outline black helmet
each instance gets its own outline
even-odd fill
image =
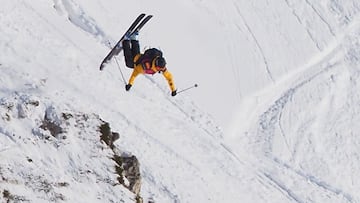
[[[155,66],[162,68],[164,68],[166,66],[166,62],[164,58],[162,57],[157,57],[155,60]]]

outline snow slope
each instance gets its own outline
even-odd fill
[[[0,78],[0,192],[0,201],[21,202],[135,202],[136,195],[119,183],[114,155],[135,155],[140,163],[141,185],[140,195],[145,202],[360,202],[359,190],[360,184],[356,177],[359,167],[359,91],[359,38],[360,32],[359,15],[360,5],[355,0],[285,1],[271,2],[260,0],[255,2],[226,0],[219,2],[208,2],[196,0],[172,1],[155,0],[150,2],[140,0],[123,3],[115,0],[101,1],[70,0],[36,1],[15,0],[2,3],[0,10],[0,67],[2,74]],[[142,47],[160,47],[164,52],[179,90],[199,82],[199,88],[172,97],[162,76],[138,77],[131,92],[124,91],[124,83],[115,62],[111,63],[100,73],[98,65],[109,50],[109,43],[114,44],[133,19],[141,12],[151,13],[155,16],[144,29],[140,37]],[[120,134],[114,149],[101,140],[100,126],[108,122],[112,131]],[[126,79],[131,72],[122,65],[123,59],[119,55],[118,60]]]
[[[359,128],[357,124],[360,99],[358,94],[359,66],[359,41],[360,27],[358,14],[360,8],[358,3],[354,1],[323,1],[319,3],[307,1],[300,3],[285,1],[293,9],[293,14],[299,22],[304,25],[311,40],[317,46],[318,52],[307,59],[305,64],[299,65],[279,80],[275,84],[265,88],[246,99],[239,111],[239,118],[234,120],[234,124],[242,123],[246,115],[251,121],[246,126],[234,129],[235,131],[228,141],[233,147],[239,154],[252,151],[260,162],[264,162],[263,169],[267,175],[292,201],[301,202],[359,202],[359,182],[357,178],[359,152],[358,148],[359,138],[358,134]]]

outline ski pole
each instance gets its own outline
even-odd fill
[[[182,92],[190,90],[190,89],[198,87],[198,84],[194,84],[194,85],[187,88],[183,89],[179,91],[177,91],[177,95],[178,94]]]
[[[127,84],[125,80],[124,76],[122,72],[118,61],[115,55],[114,58],[116,62],[118,68],[121,74],[123,83],[126,85]],[[108,42],[109,46],[112,47],[111,43],[110,42],[109,40]]]
[[[123,83],[126,85],[127,84],[125,80],[124,76],[122,72],[118,61],[116,57],[114,57],[115,61],[116,61],[117,65],[122,77]]]

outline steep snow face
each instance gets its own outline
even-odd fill
[[[100,117],[109,122],[113,130],[120,134],[120,138],[115,144],[117,149],[126,154],[135,154],[139,161],[142,180],[141,195],[145,201],[168,202],[180,201],[191,202],[232,202],[242,198],[258,200],[257,194],[249,192],[253,184],[241,184],[250,179],[234,156],[221,144],[222,133],[208,116],[186,97],[171,98],[167,85],[161,77],[140,77],[131,92],[125,92],[116,66],[110,66],[100,74],[98,67],[100,60],[108,51],[107,42],[112,40],[107,38],[97,22],[96,17],[86,12],[88,8],[75,1],[54,1],[28,2],[19,0],[5,3],[0,7],[1,39],[0,45],[1,53],[0,59],[2,76],[0,80],[1,93],[0,157],[1,201],[19,201],[42,202],[58,201],[73,202],[134,202],[134,194],[117,184],[117,178],[112,151],[100,141],[98,129]],[[54,127],[55,137],[49,128],[41,128],[45,115],[57,122],[71,115],[68,121],[64,122],[66,131]],[[265,191],[271,192],[257,183],[253,183]],[[247,193],[238,192],[239,186]],[[123,70],[128,76],[129,70]],[[128,22],[122,22],[126,27]]]
[[[322,202],[356,202],[360,201],[358,193],[360,183],[357,179],[357,171],[359,167],[359,128],[357,123],[360,119],[358,112],[360,100],[358,91],[359,87],[359,52],[360,48],[359,43],[360,26],[359,21],[360,3],[353,1],[329,1],[313,2],[307,1],[301,2],[285,1],[293,9],[293,13],[306,30],[317,50],[304,64],[296,67],[278,81],[245,100],[238,118],[235,123],[243,123],[244,114],[251,118],[249,124],[236,129],[229,142],[234,150],[236,145],[238,154],[252,151],[252,154],[257,154],[257,159],[263,161],[263,170],[272,181],[288,194],[293,201],[301,202],[305,201]]]
[[[358,84],[359,76],[359,3],[354,0],[297,1],[287,0],[275,3],[261,0],[255,2],[226,0],[221,2],[189,1],[130,1],[125,3],[114,0],[103,1],[63,0],[29,2],[21,0],[2,2],[0,10],[0,69],[2,73],[0,80],[0,158],[0,201],[128,202],[135,201],[133,194],[118,184],[112,151],[99,138],[100,117],[110,123],[112,130],[119,133],[120,139],[114,144],[119,153],[133,155],[139,159],[142,181],[141,196],[145,201],[167,202],[359,202],[359,182],[356,177],[359,166],[358,134],[359,106]],[[172,98],[162,76],[138,77],[131,92],[125,92],[122,74],[127,78],[131,72],[123,66],[122,56],[118,57],[121,73],[114,61],[101,72],[97,69],[100,62],[131,22],[141,11],[155,15],[139,36],[143,47],[159,47],[163,50],[179,90],[198,82],[198,88]],[[64,125],[66,130],[53,137],[49,129],[41,128],[45,115],[56,121],[72,116]],[[223,133],[211,118],[215,116],[227,133]],[[205,114],[204,109],[213,115]]]

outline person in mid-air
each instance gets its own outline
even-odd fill
[[[127,85],[125,87],[126,91],[129,91],[133,84],[136,77],[140,74],[154,74],[157,72],[162,73],[169,85],[171,92],[171,96],[176,96],[177,92],[173,80],[172,74],[167,70],[166,65],[166,60],[162,55],[161,51],[155,48],[151,48],[146,50],[142,55],[140,52],[140,47],[139,42],[137,39],[137,33],[130,36],[126,36],[122,43],[124,54],[126,66],[134,70],[131,75]]]

